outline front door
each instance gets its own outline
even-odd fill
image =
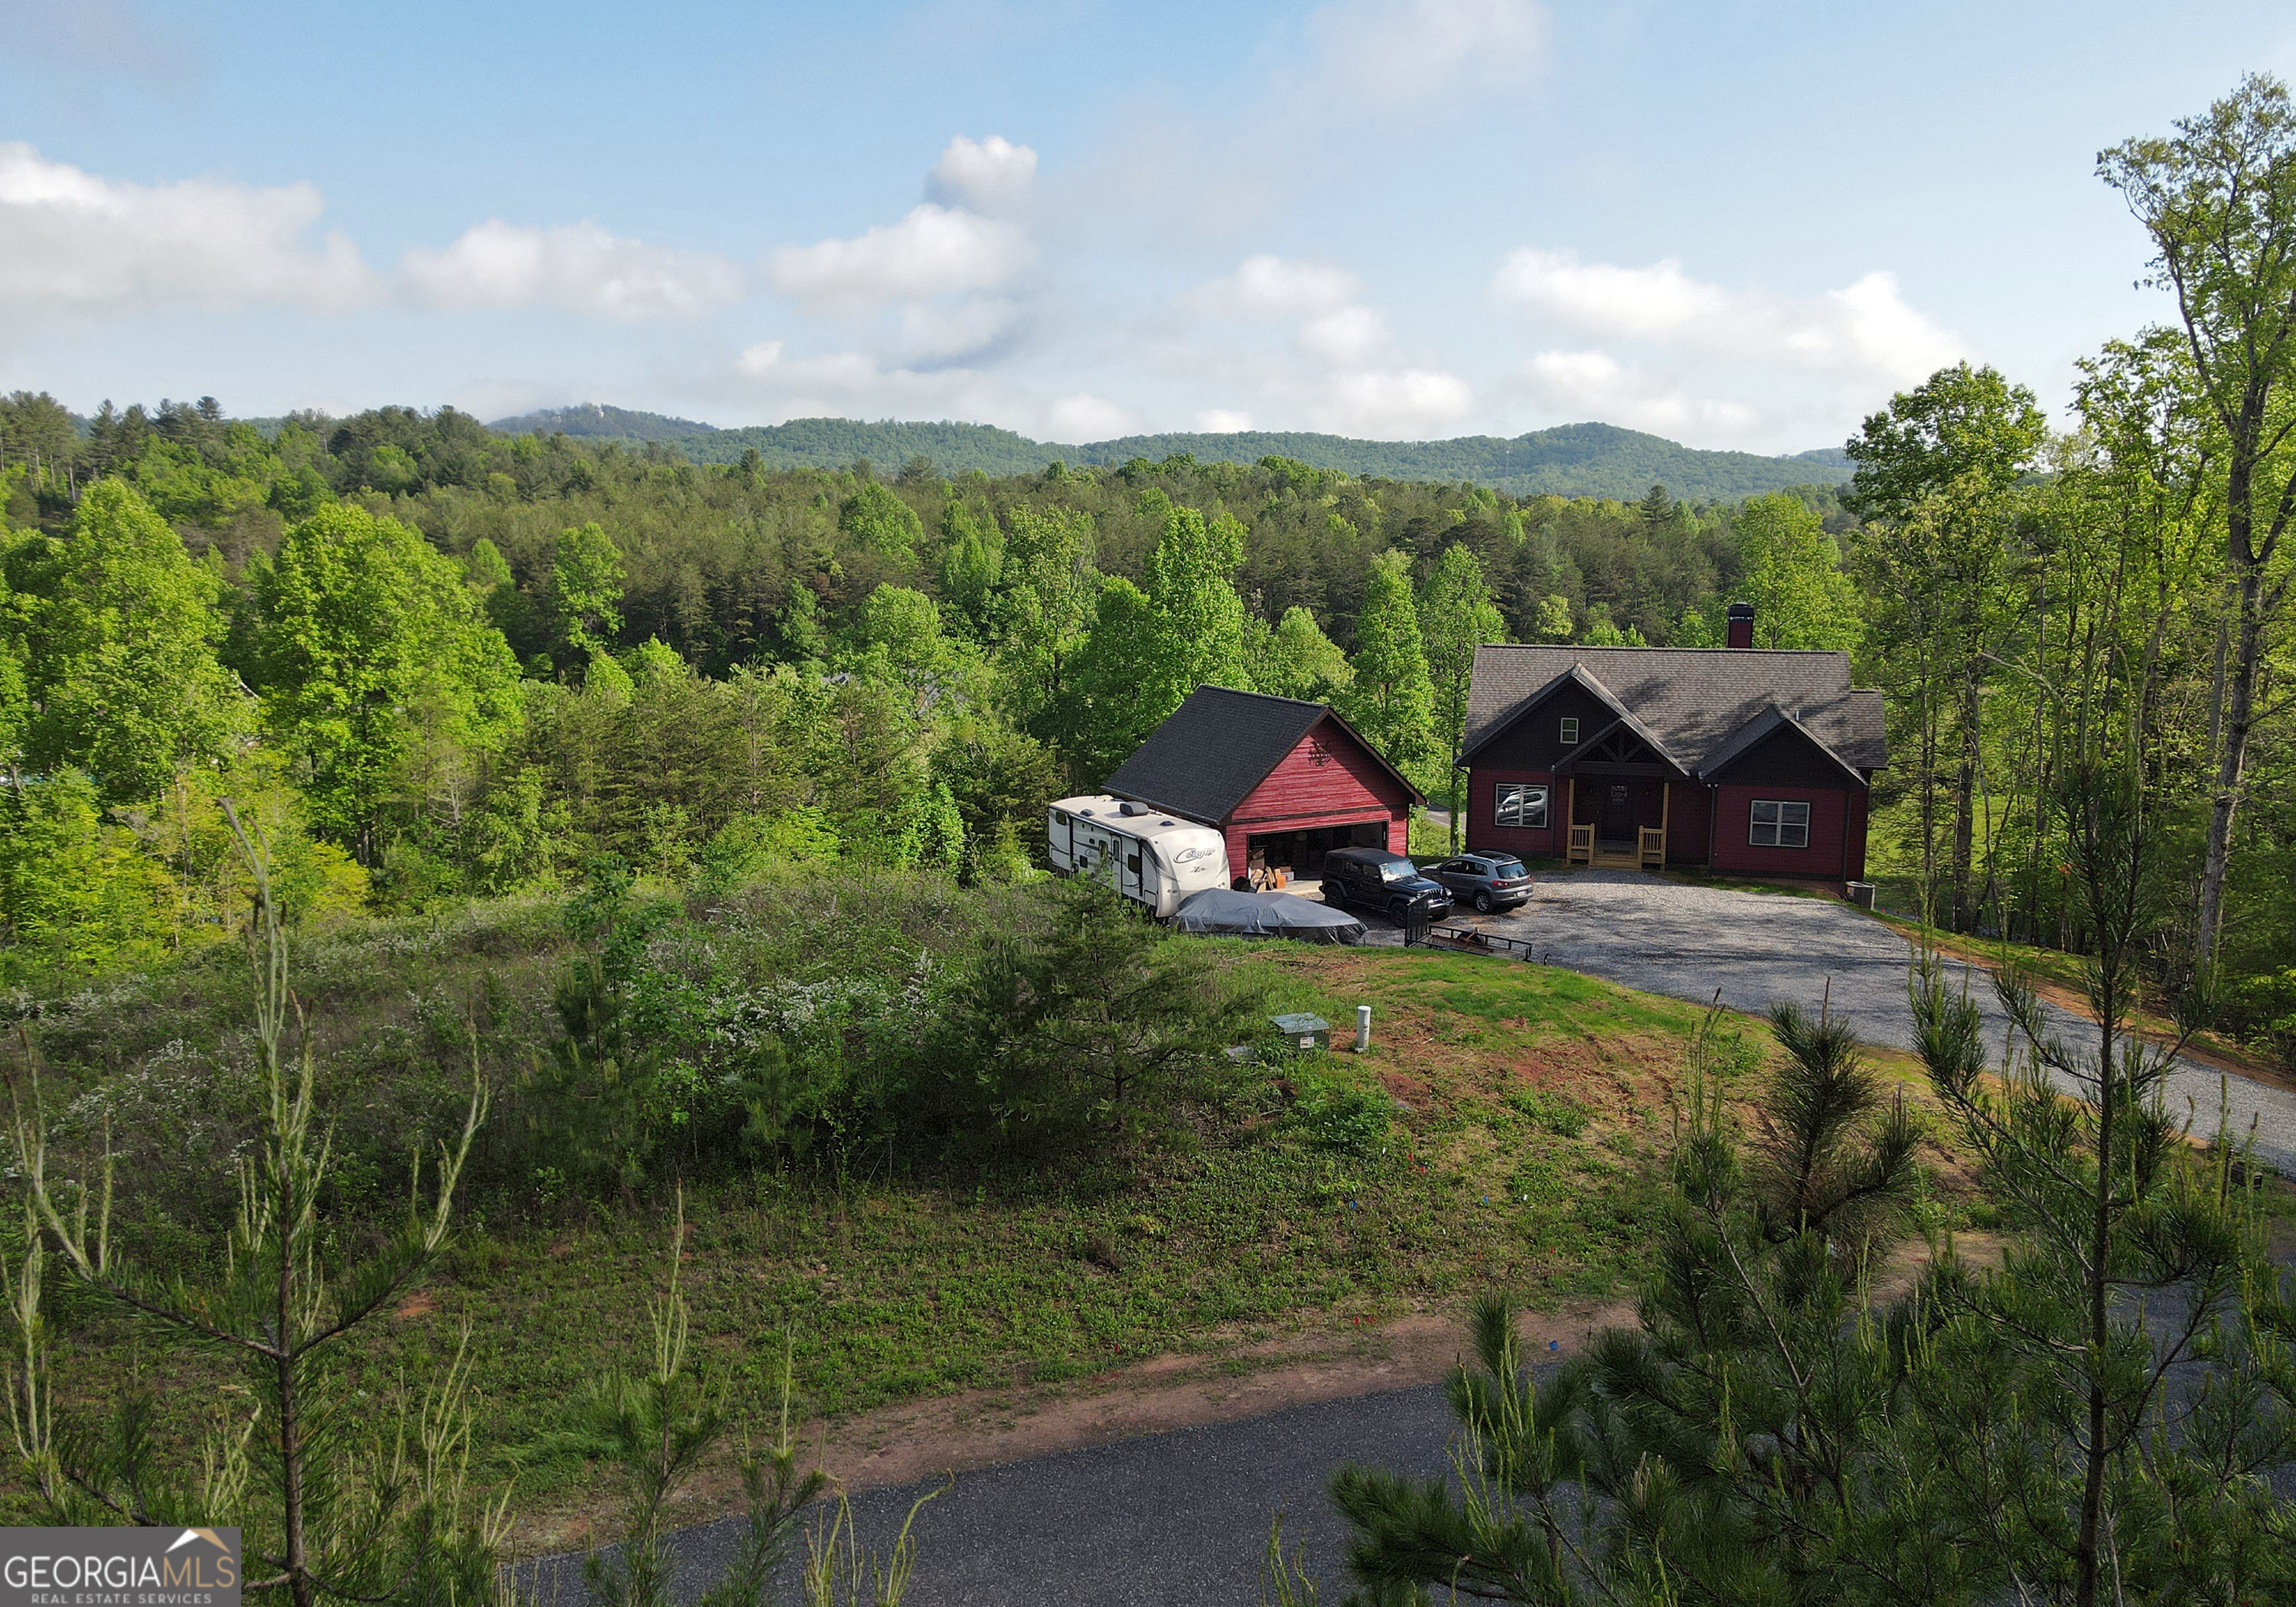
[[[1607,785],[1603,800],[1597,834],[1602,840],[1612,842],[1633,842],[1636,839],[1636,817],[1632,789],[1628,783],[1613,783]]]

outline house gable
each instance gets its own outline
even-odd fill
[[[1775,784],[1809,788],[1845,788],[1866,791],[1868,781],[1798,723],[1773,708],[1734,740],[1714,763],[1701,771],[1701,779],[1711,784],[1750,785]]]
[[[1554,767],[1557,776],[1598,768],[1608,774],[1689,779],[1689,772],[1674,760],[1652,733],[1628,714],[1584,739]]]
[[[1597,683],[1579,673],[1567,672],[1553,681],[1464,753],[1462,762],[1473,767],[1551,773],[1557,764],[1573,755],[1590,738],[1618,723],[1627,710]],[[1578,741],[1566,743],[1562,739],[1562,721],[1574,719]]]
[[[1235,826],[1279,826],[1287,821],[1356,814],[1397,817],[1406,816],[1417,794],[1341,719],[1331,715],[1317,722],[1226,817]]]

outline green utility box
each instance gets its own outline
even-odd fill
[[[1278,1015],[1271,1018],[1272,1024],[1283,1039],[1284,1046],[1295,1052],[1327,1051],[1329,1047],[1330,1022],[1312,1013],[1299,1013]]]

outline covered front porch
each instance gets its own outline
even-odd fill
[[[1555,775],[1566,789],[1567,861],[1603,868],[1661,868],[1667,864],[1675,783],[1690,782],[1689,775],[1630,717],[1613,722],[1555,767]]]
[[[1593,818],[1580,818],[1578,798],[1582,791],[1576,776],[1569,783],[1571,794],[1567,861],[1603,868],[1662,868],[1666,860],[1671,789],[1663,783],[1613,783],[1584,790],[1592,801],[1587,807],[1596,811]],[[1635,819],[1644,791],[1655,794],[1660,818],[1656,825],[1646,825]]]

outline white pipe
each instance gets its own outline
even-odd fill
[[[1357,1054],[1367,1053],[1370,1045],[1371,1006],[1359,1004],[1357,1008],[1357,1024],[1355,1049]]]

